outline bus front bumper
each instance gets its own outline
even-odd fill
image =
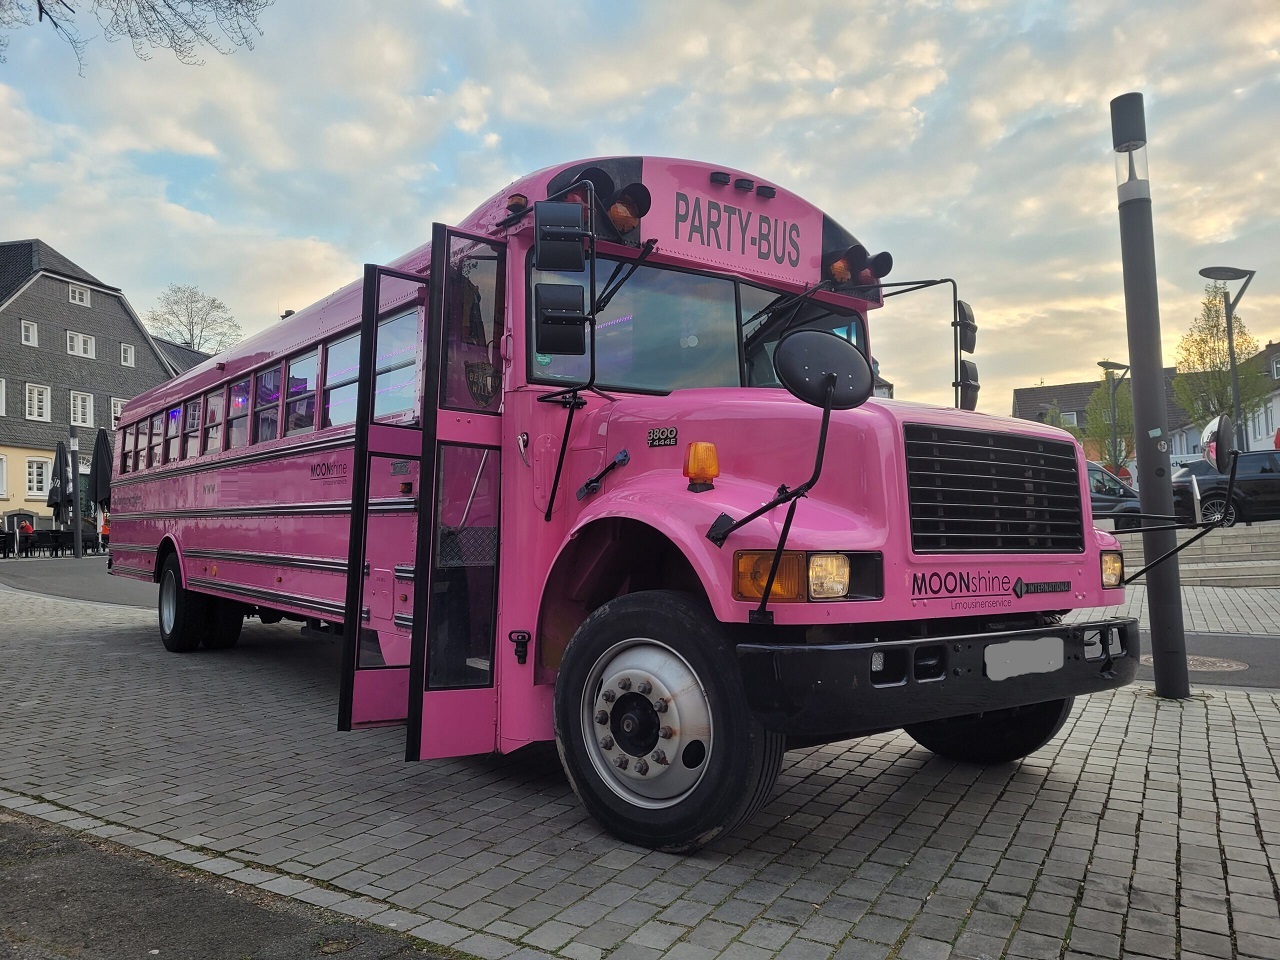
[[[1137,619],[1116,618],[1097,621],[1004,631],[886,642],[809,645],[746,643],[736,649],[749,705],[766,728],[798,739],[833,740],[899,728],[906,725],[1112,690],[1133,681],[1141,652]]]

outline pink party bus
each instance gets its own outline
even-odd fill
[[[232,648],[247,615],[344,638],[339,728],[405,723],[408,760],[503,752],[554,738],[571,784],[588,811],[621,839],[670,851],[692,851],[751,816],[769,796],[786,749],[902,728],[930,751],[964,761],[1009,762],[1043,747],[1061,728],[1076,697],[1130,683],[1140,655],[1136,620],[1062,623],[1063,612],[1122,602],[1123,560],[1115,538],[1093,527],[1082,450],[1068,434],[1044,425],[974,413],[977,368],[956,356],[958,410],[873,398],[870,315],[904,285],[884,282],[892,257],[869,252],[832,217],[781,186],[723,166],[653,157],[618,157],[554,166],[523,178],[389,266],[366,265],[363,278],[129,403],[118,423],[110,553],[113,574],[158,583],[160,640],[171,652]],[[957,345],[972,351],[973,315],[959,302],[951,324]]]

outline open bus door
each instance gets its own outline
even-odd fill
[[[353,495],[351,564],[348,584],[341,728],[408,719],[406,757],[420,759],[490,752],[496,745],[495,637],[497,598],[502,352],[505,329],[505,244],[461,233],[434,224],[430,277],[425,279],[374,266],[366,267],[362,352]],[[412,424],[383,424],[378,416],[385,351],[379,334],[404,298],[403,286],[416,285],[423,310],[420,360],[421,414]],[[412,517],[383,505],[398,497],[413,497]]]

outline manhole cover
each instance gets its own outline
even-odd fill
[[[1248,664],[1238,661],[1222,658],[1216,658],[1193,655],[1187,655],[1188,670],[1200,672],[1234,672],[1248,669]],[[1145,665],[1153,667],[1154,663],[1152,655],[1143,655],[1140,661]]]

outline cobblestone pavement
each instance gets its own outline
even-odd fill
[[[1248,634],[1280,636],[1280,588],[1232,588],[1193,586],[1182,586],[1184,627],[1187,632]],[[1067,619],[1095,618],[1100,615],[1138,617],[1144,630],[1148,627],[1147,591],[1145,585],[1135,584],[1126,588],[1126,602],[1112,607],[1073,611]]]
[[[619,844],[585,817],[546,746],[507,756],[405,764],[402,729],[336,733],[337,650],[280,627],[249,626],[235,651],[174,656],[160,648],[152,612],[5,592],[0,641],[0,805],[395,929],[481,957],[670,960],[1033,958],[1280,958],[1277,877],[1280,873],[1280,695],[1275,691],[1217,690],[1184,702],[1159,701],[1143,686],[1079,702],[1061,736],[1024,763],[984,769],[939,760],[898,732],[789,754],[773,799],[751,823],[695,856],[676,857]]]

